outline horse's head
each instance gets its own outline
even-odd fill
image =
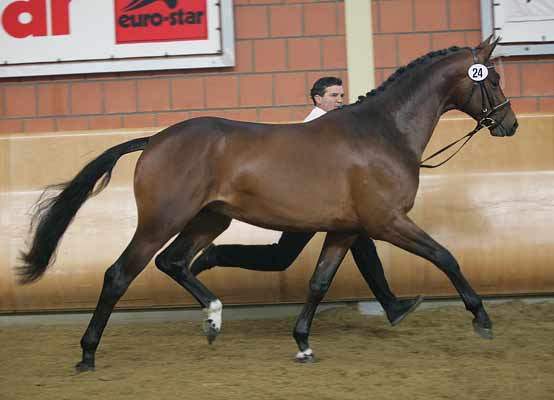
[[[463,64],[464,75],[456,89],[455,94],[457,108],[473,117],[480,125],[487,127],[493,136],[512,136],[518,127],[518,123],[509,101],[505,96],[501,88],[499,75],[490,59],[491,55],[499,40],[491,41],[492,36],[471,50],[472,55],[467,57]]]

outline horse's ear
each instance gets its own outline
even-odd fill
[[[478,50],[478,54],[483,61],[484,62],[488,61],[492,54],[495,48],[500,40],[500,37],[496,38],[491,44],[491,40],[493,36],[494,35],[491,35],[476,48]]]
[[[494,32],[476,47],[477,50],[480,50],[484,48],[489,45],[491,41],[494,36]]]

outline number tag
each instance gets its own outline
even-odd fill
[[[468,76],[474,81],[478,82],[482,81],[487,78],[488,74],[488,69],[485,65],[481,64],[474,64],[469,67],[468,72]]]

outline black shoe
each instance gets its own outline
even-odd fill
[[[213,268],[216,264],[215,249],[216,245],[211,244],[205,248],[203,252],[199,255],[190,267],[190,272],[195,276],[206,270]]]
[[[423,298],[421,295],[414,299],[401,300],[397,300],[386,313],[388,319],[392,326],[394,326],[398,324],[404,319],[412,312],[417,309],[423,300]]]

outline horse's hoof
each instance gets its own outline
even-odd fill
[[[299,363],[312,363],[316,362],[316,361],[315,357],[311,349],[307,349],[307,350],[298,352],[295,357],[295,361]]]
[[[92,364],[86,363],[82,361],[75,365],[75,368],[78,373],[93,371],[95,371],[95,366]]]
[[[489,340],[492,340],[493,338],[492,328],[485,327],[480,324],[478,320],[474,319],[472,323],[474,330],[481,338]]]
[[[213,342],[217,337],[219,333],[219,330],[213,320],[209,319],[203,321],[203,329],[204,333],[206,336],[209,344],[211,345]]]

